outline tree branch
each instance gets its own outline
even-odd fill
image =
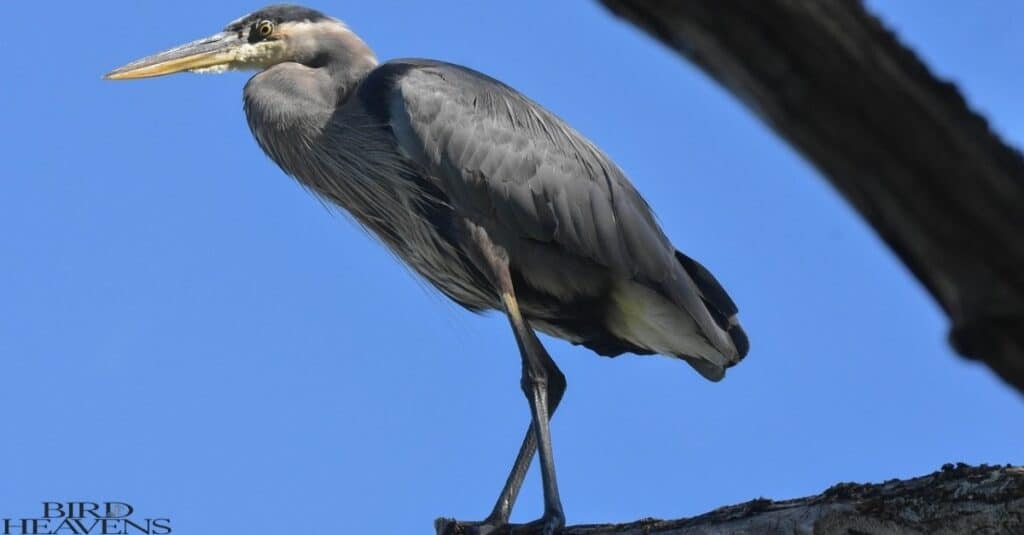
[[[704,70],[734,94],[815,165],[873,227],[938,301],[952,321],[951,342],[961,355],[983,360],[1007,382],[1024,391],[1024,158],[995,135],[982,117],[970,110],[954,85],[935,78],[924,64],[856,0],[759,0],[755,2],[712,0],[601,0],[610,10],[647,31]]]
[[[698,535],[747,534],[770,535],[808,534],[821,535],[918,535],[1001,534],[1024,533],[1024,467],[973,467],[961,464],[946,466],[931,475],[907,480],[893,480],[878,484],[839,483],[819,495],[784,501],[758,499],[739,505],[724,507],[693,518],[673,520],[648,519],[625,524],[581,525],[567,528],[562,535]],[[454,534],[465,533],[455,524],[441,520],[438,524],[439,532]],[[516,529],[511,533],[526,535],[540,534],[538,529]]]

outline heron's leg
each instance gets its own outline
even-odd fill
[[[440,519],[437,525],[438,533],[445,535],[459,533],[482,535],[510,532],[509,518],[527,472],[537,449],[537,435],[532,421],[527,430],[511,471],[491,513],[481,522],[461,523],[446,519]],[[537,345],[546,357],[548,390],[547,395],[549,419],[561,401],[566,390],[567,383],[564,375],[538,341]],[[460,524],[464,531],[459,530]]]
[[[527,430],[512,469],[492,511],[485,521],[486,524],[498,526],[507,524],[512,510],[525,477],[537,449],[537,436],[532,423]],[[547,371],[548,375],[548,397],[549,420],[557,408],[565,392],[567,383],[564,375],[552,359],[548,358],[547,362],[550,366]]]
[[[552,533],[564,527],[565,520],[557,485],[549,426],[549,392],[551,387],[549,369],[554,368],[554,363],[527,322],[522,316],[509,279],[507,287],[502,287],[501,298],[518,343],[523,362],[521,385],[532,409],[532,422],[531,429],[535,434],[540,456],[545,506],[545,511],[542,519],[545,534]]]

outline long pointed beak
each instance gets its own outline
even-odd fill
[[[244,43],[235,32],[222,32],[157,54],[134,61],[107,73],[104,78],[110,80],[122,80],[146,78],[168,75],[184,71],[193,71],[207,69],[225,69],[236,60],[238,48]]]

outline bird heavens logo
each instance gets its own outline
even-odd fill
[[[167,518],[132,518],[135,508],[125,502],[42,502],[42,516],[33,518],[0,518],[0,535],[166,535],[172,533],[171,520]]]

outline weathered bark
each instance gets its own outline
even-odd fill
[[[960,354],[982,360],[1008,382],[1024,393],[1024,158],[1000,140],[981,116],[971,111],[954,85],[936,79],[924,64],[856,0],[601,0],[609,9],[652,34],[703,69],[748,106],[815,165],[874,228],[939,302],[952,321],[951,342]]]
[[[968,533],[979,535],[1001,535],[1024,534],[1024,467],[973,467],[947,465],[931,475],[903,481],[893,480],[878,484],[838,484],[815,496],[783,501],[760,499],[738,505],[725,507],[693,518],[666,521],[650,519],[625,524],[583,525],[566,528],[562,535],[725,535],[730,534],[773,535],[957,535]],[[438,532],[463,533],[460,529],[439,521]],[[512,533],[525,535],[539,533],[537,529],[515,529]]]

